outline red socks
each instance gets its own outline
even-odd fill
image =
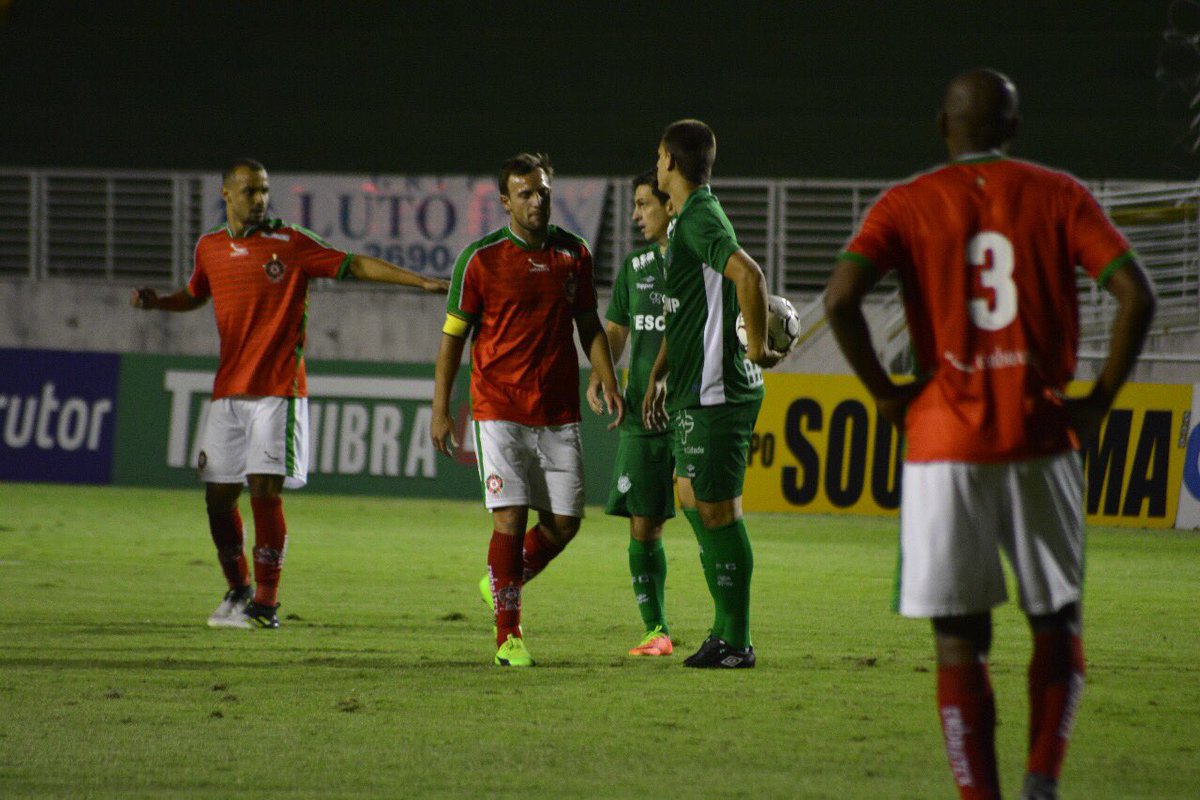
[[[277,603],[278,586],[286,548],[287,531],[282,509],[282,501],[279,496],[269,497],[251,497],[255,526],[256,544],[254,548],[255,602],[274,607]]]
[[[523,560],[522,583],[527,583],[542,571],[564,548],[552,542],[543,535],[538,525],[534,525],[525,534],[523,545]]]
[[[962,800],[999,800],[1000,794],[994,743],[994,732],[996,719],[994,697],[985,662],[938,667],[937,699],[949,763]]]
[[[1084,682],[1085,666],[1081,638],[1066,631],[1035,634],[1033,652],[1028,673],[1028,688],[1030,708],[1030,746],[1026,772],[1057,780],[1059,775]]]
[[[522,540],[519,536],[503,534],[494,530],[490,541],[488,553],[488,576],[495,612],[497,647],[504,643],[509,635],[520,638],[520,622],[522,571]]]
[[[230,588],[235,589],[250,585],[248,567],[244,552],[244,528],[237,506],[227,512],[208,511],[210,531],[216,549],[219,563]]]

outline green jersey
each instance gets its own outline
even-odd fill
[[[672,412],[694,407],[760,401],[764,394],[761,370],[746,358],[735,331],[739,307],[734,284],[723,276],[726,263],[740,248],[731,224],[709,186],[701,186],[692,193],[669,225],[666,264],[667,296],[664,300],[665,333],[667,344],[668,387],[667,408]]]
[[[614,282],[612,297],[606,313],[607,320],[629,329],[629,361],[628,378],[625,389],[626,414],[620,431],[634,435],[662,435],[666,432],[647,431],[642,424],[640,412],[651,369],[660,349],[665,325],[662,314],[665,285],[664,260],[656,243],[628,254],[625,259]]]

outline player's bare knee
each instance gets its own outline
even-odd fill
[[[935,635],[937,658],[940,665],[953,665],[966,663],[988,656],[992,641],[992,621],[990,613],[958,616],[940,617],[931,620]]]
[[[206,485],[205,499],[207,511],[211,513],[223,513],[232,511],[236,506],[242,488],[240,484],[220,484],[210,483]]]
[[[496,531],[502,534],[513,535],[524,535],[527,516],[527,510],[523,507],[514,507],[493,508],[493,524]]]
[[[1028,620],[1033,634],[1067,632],[1077,635],[1081,633],[1081,620],[1080,607],[1078,603],[1071,603],[1053,613],[1044,615],[1029,615]]]

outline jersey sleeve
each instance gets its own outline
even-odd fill
[[[341,279],[347,274],[353,255],[333,247],[312,231],[298,226],[290,226],[295,233],[292,238],[293,256],[299,268],[310,278],[330,278]]]
[[[858,262],[865,267],[873,269],[881,275],[895,268],[895,255],[901,251],[901,237],[897,218],[894,209],[897,201],[895,191],[889,190],[869,209],[857,231],[839,255],[840,259]]]
[[[572,305],[573,315],[589,311],[595,311],[598,307],[598,300],[593,277],[593,261],[591,251],[586,245],[580,244],[579,263],[576,292]]]
[[[211,290],[204,264],[200,243],[198,242],[194,251],[193,262],[193,270],[186,287],[189,294],[198,299],[211,297]]]
[[[447,313],[470,322],[476,321],[483,309],[483,293],[481,284],[483,279],[484,271],[478,267],[478,261],[475,257],[477,250],[474,246],[468,246],[459,256],[454,266],[446,307]]]
[[[611,298],[605,316],[606,320],[625,327],[630,327],[630,315],[629,300],[628,277],[631,270],[632,257],[626,257],[621,266],[614,281]]]
[[[693,214],[683,227],[686,246],[704,263],[722,275],[729,258],[741,248],[729,223],[722,213],[708,206],[704,206]]]
[[[1114,271],[1132,258],[1134,254],[1128,241],[1117,229],[1088,190],[1077,182],[1071,181],[1074,189],[1067,221],[1068,240],[1074,265],[1080,266],[1099,283],[1103,286]]]

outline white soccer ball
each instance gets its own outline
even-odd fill
[[[767,342],[771,349],[784,353],[790,352],[797,342],[801,332],[801,327],[797,312],[789,300],[779,295],[769,295],[767,313],[768,321]],[[744,349],[747,345],[747,338],[743,316],[739,313],[736,322],[736,336]]]

